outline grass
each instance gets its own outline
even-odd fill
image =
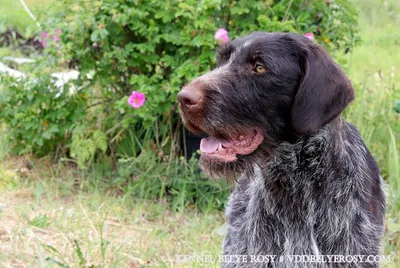
[[[356,88],[356,102],[349,107],[346,114],[349,121],[356,125],[380,166],[384,178],[388,183],[392,191],[389,192],[390,212],[397,215],[400,209],[400,200],[399,196],[400,186],[399,154],[400,150],[400,126],[399,115],[394,112],[393,108],[400,99],[400,80],[399,76],[400,66],[400,55],[397,50],[400,43],[400,34],[397,28],[400,23],[400,18],[394,10],[400,10],[400,5],[398,1],[384,1],[377,7],[369,1],[359,1],[362,14],[360,21],[362,29],[363,44],[350,55],[350,61],[348,73]]]
[[[11,27],[16,29],[26,37],[30,36],[35,32],[39,30],[39,29],[35,22],[31,18],[25,10],[19,0],[0,0],[0,33],[2,29]],[[34,15],[36,18],[38,14],[38,10],[45,7],[49,5],[53,0],[25,0],[26,4]]]
[[[9,29],[16,29],[18,33],[27,38],[34,36],[40,30],[36,23],[28,14],[19,0],[0,0],[0,34]],[[30,10],[34,15],[38,19],[39,12],[38,11],[49,5],[53,0],[26,0],[24,1]],[[0,47],[0,60],[5,56],[24,57],[24,55],[19,51],[11,49],[7,47]]]
[[[175,255],[213,255],[215,259],[221,252],[224,224],[224,214],[218,211],[200,212],[193,208],[173,212],[164,202],[149,202],[125,192],[117,193],[109,190],[99,172],[87,175],[65,164],[54,166],[45,160],[34,159],[34,168],[30,170],[24,162],[31,157],[7,158],[7,140],[0,136],[0,159],[3,163],[0,170],[0,267],[88,267],[92,266],[109,267],[201,267],[201,263],[193,261],[186,263],[175,263]],[[383,254],[392,256],[392,262],[383,267],[400,267],[400,116],[391,109],[400,98],[400,54],[398,50],[400,43],[399,18],[400,4],[396,1],[377,1],[358,0],[357,4],[361,11],[360,21],[363,43],[351,53],[338,57],[348,63],[343,66],[356,88],[356,100],[346,109],[345,118],[356,125],[372,153],[378,162],[387,185],[388,200],[387,231],[384,242],[385,248]],[[0,20],[21,29],[34,24],[19,6],[19,1],[0,0]],[[50,1],[25,1],[34,8]]]
[[[223,236],[217,230],[223,223],[223,216],[218,213],[203,214],[192,211],[185,213],[173,213],[163,204],[144,202],[137,203],[123,197],[105,198],[100,192],[84,193],[64,196],[61,192],[53,192],[59,187],[55,187],[48,181],[36,181],[35,186],[8,192],[0,197],[0,203],[4,203],[0,217],[0,267],[31,267],[35,266],[44,267],[58,267],[50,260],[56,260],[74,267],[84,263],[85,268],[91,265],[107,267],[138,267],[142,265],[153,267],[176,267],[174,263],[174,256],[178,254],[203,254],[218,253]],[[82,254],[78,255],[77,244]],[[194,267],[189,265],[182,267]]]

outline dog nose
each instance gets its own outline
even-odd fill
[[[180,104],[184,107],[189,108],[197,105],[200,101],[203,95],[200,86],[196,85],[190,85],[189,83],[189,85],[183,88],[178,94],[178,100]]]

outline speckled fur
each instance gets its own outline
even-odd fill
[[[384,207],[382,185],[377,165],[354,127],[339,118],[316,133],[303,137],[296,143],[283,142],[277,146],[271,157],[264,162],[260,159],[252,177],[245,175],[238,180],[229,200],[226,213],[228,220],[228,232],[224,242],[223,255],[275,255],[279,256],[296,255],[380,255],[380,240],[383,234]],[[378,264],[365,263],[325,264],[276,262],[268,264],[262,263],[224,263],[221,267],[377,267]]]
[[[193,92],[202,95],[194,105],[180,104],[182,117],[187,127],[204,132],[220,139],[231,140],[251,130],[257,130],[265,138],[255,151],[246,155],[237,155],[236,161],[220,161],[206,155],[201,157],[200,163],[203,170],[212,176],[221,176],[236,183],[227,207],[228,230],[223,249],[224,255],[275,255],[283,258],[283,262],[266,263],[242,262],[224,262],[222,267],[377,267],[378,263],[343,263],[339,264],[287,262],[290,255],[365,255],[380,255],[380,243],[384,230],[385,201],[382,181],[377,164],[369,152],[356,128],[342,119],[341,113],[354,98],[354,89],[343,71],[323,49],[303,36],[290,33],[267,33],[257,32],[245,37],[233,40],[219,49],[217,55],[217,68],[197,78],[182,90],[186,94]],[[264,67],[262,73],[257,72],[256,66]]]

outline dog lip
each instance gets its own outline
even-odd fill
[[[214,136],[207,137],[202,139],[200,145],[200,150],[202,154],[202,157],[213,158],[222,161],[227,162],[231,162],[236,160],[238,155],[247,155],[253,153],[259,146],[262,142],[264,138],[260,131],[254,130],[240,136],[236,139],[226,140],[218,138]]]
[[[232,162],[233,162],[237,160],[237,155],[235,154],[225,154],[223,155],[215,153],[211,153],[213,154],[203,154],[202,153],[201,158],[206,159],[210,159],[221,162],[227,162],[225,163]]]

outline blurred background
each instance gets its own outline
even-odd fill
[[[345,119],[356,125],[380,167],[387,186],[388,208],[383,254],[393,257],[384,267],[400,267],[400,81],[400,0],[298,0],[236,1],[214,0],[201,1],[109,0],[0,0],[0,267],[205,267],[201,262],[177,263],[174,255],[212,255],[218,260],[225,231],[223,211],[231,186],[222,180],[209,180],[198,170],[196,154],[200,138],[184,130],[177,113],[176,94],[184,84],[215,66],[215,50],[220,42],[242,36],[254,31],[272,31],[295,32],[305,35],[327,49],[349,76],[356,90],[356,100],[345,110]],[[221,28],[229,33],[222,38],[214,35]],[[206,267],[219,267],[217,262]]]

